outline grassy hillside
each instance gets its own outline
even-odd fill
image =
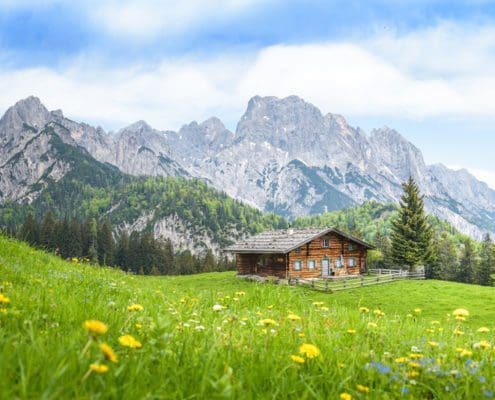
[[[213,398],[308,398],[337,399],[344,393],[357,399],[420,398],[490,398],[495,391],[495,353],[493,349],[495,322],[495,289],[439,281],[405,282],[378,286],[330,295],[297,288],[259,284],[237,280],[233,273],[207,274],[183,277],[137,277],[109,269],[69,263],[0,236],[0,371],[0,398]],[[82,325],[92,319],[103,321],[109,330],[101,335],[89,333]],[[118,362],[107,361],[99,347],[105,341],[114,351]],[[451,312],[463,307],[471,312],[465,321],[456,321]],[[111,351],[104,347],[108,358],[113,358]],[[480,327],[488,328],[489,332],[477,332]],[[370,312],[360,312],[359,307],[367,307]]]

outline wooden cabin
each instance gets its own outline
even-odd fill
[[[366,251],[374,246],[334,228],[318,229],[311,228],[305,229],[290,229],[264,232],[241,241],[225,249],[229,252],[235,254],[238,275],[276,276],[283,279],[296,278],[327,278],[333,276],[359,274],[366,272]]]

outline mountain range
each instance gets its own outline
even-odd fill
[[[49,112],[37,97],[28,97],[9,108],[0,120],[0,203],[11,201],[22,203],[32,203],[50,183],[60,181],[74,166],[59,156],[53,143],[53,137],[103,164],[112,166],[128,176],[167,176],[202,179],[210,186],[263,211],[272,211],[290,219],[300,216],[336,210],[373,200],[384,203],[399,201],[402,193],[401,183],[411,176],[415,179],[424,195],[427,211],[449,222],[460,231],[477,238],[486,232],[495,233],[495,191],[465,170],[455,171],[440,164],[426,165],[420,150],[396,131],[387,127],[375,129],[369,133],[348,124],[342,115],[324,114],[315,106],[296,96],[283,98],[255,96],[251,99],[234,132],[229,131],[218,118],[213,117],[201,123],[191,122],[176,132],[156,130],[141,120],[116,132],[106,132],[103,128],[67,119],[60,110]]]

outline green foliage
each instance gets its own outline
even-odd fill
[[[495,308],[486,306],[495,303],[494,288],[436,281],[403,281],[380,286],[372,286],[329,295],[300,288],[260,284],[239,280],[231,273],[215,273],[178,277],[133,276],[120,271],[66,262],[17,242],[0,237],[0,270],[2,293],[11,303],[1,305],[0,320],[0,399],[111,399],[174,399],[265,398],[336,399],[345,391],[355,398],[384,399],[482,399],[495,390],[493,379],[493,350],[481,346],[483,339],[493,345],[493,335],[476,331],[482,326],[493,328]],[[91,336],[81,325],[90,318],[102,321],[110,328],[101,336]],[[119,343],[119,336],[129,333],[143,345],[140,349],[126,348]],[[118,358],[116,364],[106,360],[99,346],[103,341],[112,347]],[[321,353],[309,359],[299,352],[303,343],[315,345]],[[466,322],[455,321],[451,311],[461,307],[471,311]],[[105,374],[87,373],[92,363],[106,364],[110,370]],[[130,312],[128,306],[135,303],[142,305],[144,310]],[[291,355],[303,356],[304,364],[293,362]],[[360,393],[357,384],[369,387],[369,394]],[[360,306],[368,307],[372,312],[359,313]],[[375,308],[386,314],[380,317],[372,313]],[[302,319],[288,319],[289,311]],[[456,328],[464,335],[454,335]],[[395,361],[405,357],[405,364]],[[215,304],[223,307],[214,311]]]
[[[431,263],[433,258],[432,239],[433,233],[426,216],[424,210],[423,196],[420,195],[418,187],[411,176],[408,181],[401,186],[403,186],[404,194],[401,198],[400,206],[398,216],[392,221],[391,244],[391,252],[393,261],[400,266],[406,266],[410,269],[420,264],[427,265]]]
[[[494,283],[491,275],[495,272],[495,247],[493,243],[489,234],[486,234],[482,243],[480,253],[480,260],[478,268],[476,275],[476,282],[481,285],[490,286]]]

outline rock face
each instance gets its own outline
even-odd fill
[[[371,200],[385,202],[398,201],[402,192],[401,185],[411,174],[424,193],[427,210],[447,220],[462,231],[476,237],[487,231],[495,232],[495,192],[464,170],[454,171],[440,165],[426,166],[420,150],[394,130],[387,127],[373,130],[368,136],[362,129],[351,127],[341,115],[323,114],[318,108],[295,96],[284,98],[255,96],[251,99],[233,134],[216,118],[211,118],[201,123],[193,122],[176,131],[156,131],[143,121],[136,122],[114,134],[65,118],[61,111],[48,112],[38,99],[31,97],[18,103],[7,111],[0,121],[0,199],[28,200],[37,193],[27,194],[23,186],[40,178],[49,170],[55,180],[70,166],[56,165],[56,157],[51,156],[49,142],[41,133],[46,126],[57,129],[64,142],[83,148],[97,160],[115,165],[123,172],[134,175],[165,175],[198,177],[235,198],[267,211],[274,211],[289,217],[334,210]]]

